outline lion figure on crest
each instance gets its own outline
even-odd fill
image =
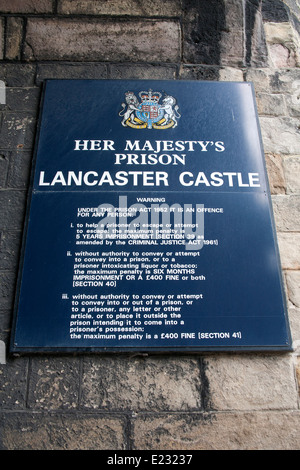
[[[137,98],[133,92],[128,92],[125,94],[125,98],[126,104],[122,102],[122,106],[123,108],[118,115],[123,117],[121,124],[126,127],[126,122],[130,117],[130,121],[133,122],[134,115],[134,111],[139,109],[138,108],[139,103]],[[126,106],[127,104],[127,110],[126,108],[125,110]]]

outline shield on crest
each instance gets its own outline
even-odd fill
[[[163,94],[158,91],[154,92],[151,90],[138,92],[141,100],[140,103],[132,91],[125,94],[126,103],[122,103],[123,110],[118,114],[123,117],[122,124],[125,127],[129,126],[138,129],[152,128],[159,129],[166,129],[178,126],[177,125],[177,120],[180,116],[175,98],[171,96],[166,95],[161,104],[159,102]]]

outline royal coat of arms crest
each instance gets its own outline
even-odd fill
[[[122,110],[118,113],[122,118],[122,125],[138,129],[153,129],[165,129],[177,127],[177,121],[181,116],[178,112],[178,105],[176,105],[176,100],[173,96],[167,95],[163,98],[160,104],[160,100],[163,94],[159,92],[155,92],[151,90],[139,92],[140,102],[133,92],[129,91],[125,94],[125,103],[122,103]]]

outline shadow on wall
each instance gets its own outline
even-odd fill
[[[262,14],[263,0],[246,0],[244,6],[242,2],[233,4],[224,0],[183,0],[183,29],[184,33],[183,62],[207,65],[263,66],[267,65],[267,48],[264,33]],[[213,79],[218,80],[220,75],[216,69]],[[230,56],[225,57],[230,49]]]
[[[212,0],[208,2],[205,0],[183,0],[183,10],[184,18],[183,22],[184,36],[187,47],[184,50],[184,54],[183,61],[189,63],[197,63],[209,65],[220,65],[221,61],[221,47],[222,33],[226,28],[225,6],[223,0]],[[218,71],[213,79],[218,80]]]
[[[264,20],[278,23],[287,22],[291,22],[295,29],[300,35],[300,4],[294,0],[263,0],[262,7],[262,14]]]

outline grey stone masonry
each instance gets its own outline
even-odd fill
[[[55,20],[51,19],[29,18],[27,25],[24,53],[25,59],[34,60],[54,60],[58,57],[62,60],[85,61],[118,61],[129,60],[133,62],[139,61],[170,62],[178,62],[180,58],[180,31],[178,22],[162,20],[132,20],[128,21],[102,20],[64,19]],[[60,40],[56,41],[59,35]]]
[[[0,83],[5,86],[0,103],[0,450],[172,450],[298,450],[300,446],[300,216],[300,77],[299,0],[293,0],[55,0],[0,0]],[[11,356],[8,350],[22,235],[42,86],[46,78],[206,80],[249,81],[254,85],[271,194],[285,291],[294,349],[287,353],[215,353],[142,356],[120,355],[37,355]]]

